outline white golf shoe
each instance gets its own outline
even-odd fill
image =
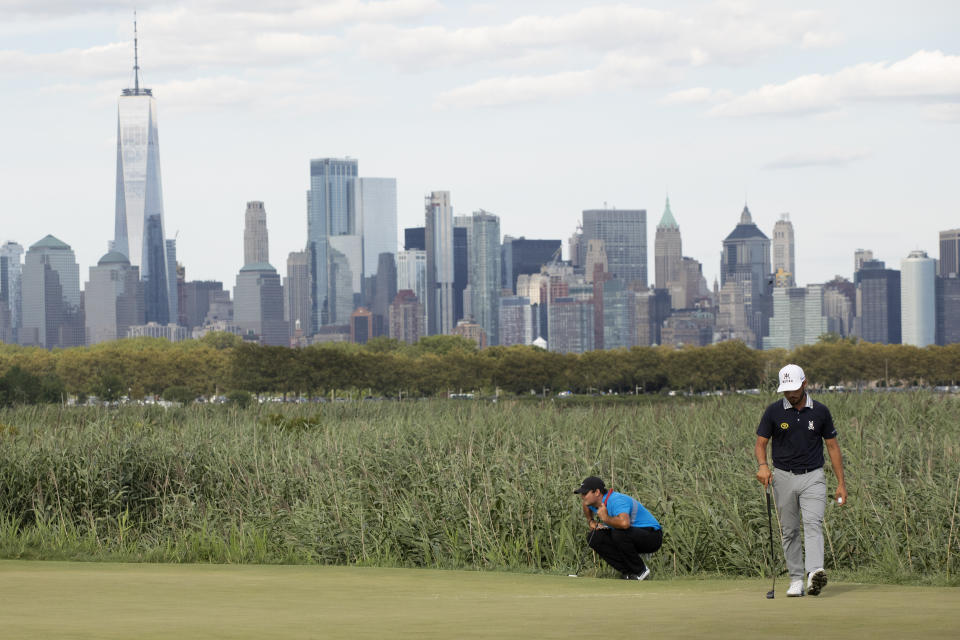
[[[792,581],[786,593],[787,597],[799,597],[804,596],[804,587],[802,579]]]
[[[822,589],[827,583],[827,576],[824,570],[821,568],[810,572],[808,576],[807,585],[807,592],[809,595],[818,596]]]

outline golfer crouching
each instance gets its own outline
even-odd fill
[[[581,496],[583,512],[589,523],[590,531],[587,536],[589,546],[627,580],[645,580],[651,575],[640,554],[656,552],[661,547],[663,534],[661,525],[641,503],[629,496],[606,488],[603,479],[591,476],[584,479],[581,486],[573,492]]]

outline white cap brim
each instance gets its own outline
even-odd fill
[[[801,381],[797,383],[783,383],[778,387],[777,392],[794,391],[800,389],[804,381]]]

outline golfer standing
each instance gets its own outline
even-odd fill
[[[837,481],[836,500],[842,506],[847,500],[841,452],[836,438],[837,434],[830,412],[826,406],[812,399],[806,391],[806,380],[803,370],[798,365],[788,364],[779,371],[779,390],[785,397],[768,406],[758,425],[755,453],[759,468],[755,477],[766,487],[771,481],[782,528],[782,544],[791,581],[787,596],[804,596],[804,576],[806,572],[806,593],[817,596],[828,581],[824,567],[823,522],[827,492],[823,467],[824,463],[823,446],[825,442]],[[772,439],[772,471],[767,461],[767,443]],[[800,541],[801,523],[804,537],[803,548]]]
[[[640,554],[651,553],[661,548],[663,535],[661,525],[643,505],[630,496],[606,488],[603,480],[595,475],[584,479],[581,486],[573,492],[581,496],[583,512],[589,523],[588,545],[610,565],[622,574],[624,580],[644,580],[650,576],[650,570],[645,564]]]

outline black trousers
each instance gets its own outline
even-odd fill
[[[591,548],[616,570],[625,574],[642,574],[646,567],[640,554],[656,552],[661,546],[663,534],[662,529],[631,527],[627,529],[603,528],[588,532],[588,543]]]

